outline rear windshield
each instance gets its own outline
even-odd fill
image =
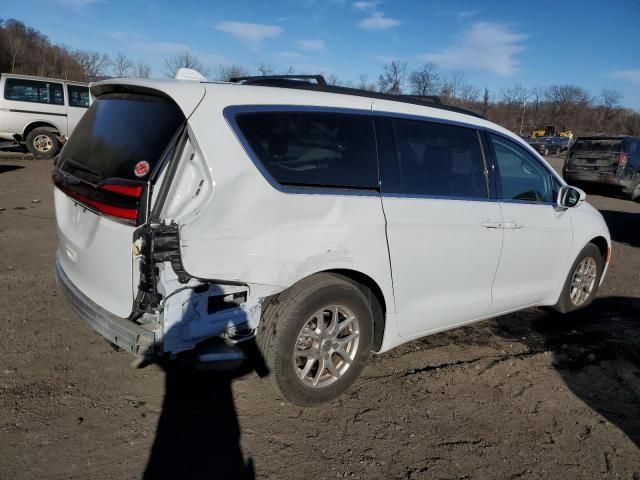
[[[620,151],[623,143],[623,139],[578,139],[571,149],[574,152],[584,152],[588,151],[593,152],[616,152]]]
[[[61,169],[87,182],[96,184],[107,178],[117,178],[133,180],[146,180],[185,119],[180,109],[172,102],[163,98],[146,95],[122,94],[107,94],[96,99],[84,115],[68,141],[62,153],[59,164]],[[140,162],[148,162],[148,168],[136,169]]]

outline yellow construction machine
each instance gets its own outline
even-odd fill
[[[531,135],[532,138],[536,138],[550,136],[556,136],[565,137],[573,140],[573,134],[571,130],[560,131],[558,132],[555,125],[550,125],[545,127],[545,129],[534,130]]]

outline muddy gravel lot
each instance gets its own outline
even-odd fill
[[[437,479],[640,478],[640,204],[592,193],[588,200],[605,214],[614,239],[612,266],[594,305],[572,317],[560,317],[536,308],[422,339],[371,359],[363,375],[342,398],[314,410],[294,407],[277,399],[268,384],[251,371],[232,374],[195,373],[181,367],[133,369],[130,355],[117,351],[72,316],[56,287],[53,270],[56,235],[50,178],[52,163],[4,153],[0,163],[0,479],[175,479],[280,478]]]

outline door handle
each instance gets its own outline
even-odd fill
[[[524,224],[523,224],[519,222],[505,222],[503,228],[506,229],[520,229],[524,228]]]
[[[482,227],[490,229],[501,229],[503,228],[503,224],[502,222],[492,221],[485,221],[480,224]]]

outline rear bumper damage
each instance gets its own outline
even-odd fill
[[[57,282],[66,297],[73,311],[95,331],[116,346],[136,356],[152,357],[166,354],[173,356],[189,350],[199,362],[210,362],[232,358],[238,359],[244,356],[236,345],[251,339],[260,319],[263,302],[267,296],[264,286],[251,284],[223,284],[189,277],[181,268],[180,259],[168,254],[174,249],[166,246],[162,248],[156,241],[156,254],[162,254],[151,265],[150,271],[152,287],[145,298],[151,302],[136,301],[133,314],[128,318],[119,317],[98,305],[83,293],[67,276],[57,258],[55,267]],[[142,302],[144,310],[139,309]]]
[[[590,170],[578,170],[563,168],[563,177],[567,182],[580,181],[604,184],[620,187],[625,191],[631,188],[640,178],[639,174],[628,168],[620,169],[614,173],[606,171]]]
[[[156,341],[156,334],[140,325],[127,319],[116,316],[96,304],[79,290],[66,275],[57,258],[55,267],[57,283],[59,287],[65,295],[72,310],[94,330],[113,344],[134,355],[144,355],[152,349]]]

